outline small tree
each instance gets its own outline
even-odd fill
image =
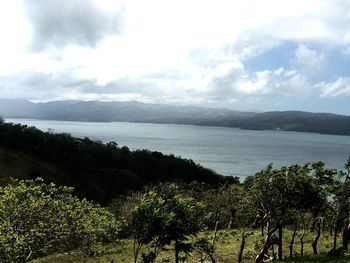
[[[150,244],[153,249],[152,253],[155,259],[157,255],[166,244],[164,240],[165,231],[172,215],[168,214],[165,205],[165,200],[155,192],[152,191],[144,195],[139,205],[135,207],[132,213],[131,231],[134,241],[133,249],[134,255],[134,262],[136,263],[140,252],[145,245]]]
[[[209,216],[205,212],[205,207],[201,202],[196,202],[193,198],[185,197],[178,193],[178,187],[173,184],[168,187],[168,191],[166,191],[165,196],[167,213],[171,215],[169,222],[166,229],[167,239],[174,242],[175,262],[178,263],[179,261],[179,253],[182,252],[189,253],[192,249],[192,245],[186,242],[189,236],[194,235],[205,228]]]
[[[194,235],[205,228],[208,216],[205,212],[205,208],[203,204],[194,200],[193,198],[183,196],[176,185],[172,184],[166,188],[162,194],[158,194],[154,192],[150,192],[144,196],[139,206],[134,209],[132,222],[131,226],[134,239],[134,262],[137,262],[138,255],[144,245],[148,245],[153,249],[151,257],[148,254],[147,259],[150,261],[155,258],[162,249],[167,245],[174,243],[175,261],[177,263],[179,262],[179,252],[189,253],[192,248],[191,243],[187,242],[189,236]]]

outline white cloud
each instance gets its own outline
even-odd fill
[[[331,97],[346,96],[350,96],[350,78],[346,78],[340,77],[339,78],[332,82],[326,82],[324,81],[315,85],[315,87],[319,89],[321,92],[321,97],[324,98]]]
[[[350,15],[350,0],[267,0],[233,1],[229,0],[187,1],[151,0],[147,1],[129,0],[52,0],[34,2],[27,0],[0,1],[0,34],[2,38],[0,45],[0,96],[14,97],[20,96],[39,100],[73,98],[115,99],[120,98],[141,99],[145,101],[203,103],[234,103],[241,100],[254,101],[273,95],[293,97],[303,97],[319,89],[325,97],[331,83],[322,82],[323,88],[314,89],[307,77],[324,68],[326,56],[311,48],[311,43],[326,45],[330,48],[342,48],[347,51],[350,44]],[[286,41],[291,41],[299,44],[294,56],[295,68],[284,65],[280,68],[250,72],[244,67],[245,61],[280,45]],[[36,53],[29,49],[36,45]],[[345,87],[336,89],[345,91]]]
[[[303,70],[304,70],[309,73],[315,73],[322,70],[324,67],[326,62],[326,58],[323,54],[311,49],[306,46],[302,44],[300,44],[296,50],[295,53],[295,61],[297,65],[298,66]]]
[[[273,97],[277,96],[281,99],[302,99],[309,96],[313,91],[312,86],[305,75],[295,70],[286,70],[282,67],[276,70],[267,70],[255,72],[249,72],[241,68],[232,68],[223,75],[214,75],[209,81],[209,87],[211,88],[204,93],[208,100],[210,99],[214,99],[230,107],[233,107],[239,103],[245,102],[248,104],[254,104],[254,102],[263,100],[265,98]]]
[[[30,25],[25,16],[23,7],[21,6],[21,2],[18,0],[14,0],[12,1],[0,1],[0,34],[1,38],[0,45],[0,74],[9,74],[17,70],[22,67],[22,58],[23,58],[27,43],[31,40],[32,31]]]

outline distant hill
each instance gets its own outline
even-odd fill
[[[222,120],[234,118],[240,118],[254,115],[254,113],[246,112],[233,111],[226,109],[207,108],[203,107],[177,106],[162,104],[150,104],[134,101],[123,102],[115,101],[110,102],[94,101],[76,101],[72,100],[64,101],[54,101],[43,103],[34,103],[26,100],[6,99],[0,99],[0,115],[6,118],[31,118],[57,120],[80,121],[99,121],[103,122],[114,121],[145,122],[168,123],[184,123],[193,124],[200,121]]]
[[[203,122],[202,125],[207,125],[222,126],[235,127],[243,129],[256,130],[273,130],[288,131],[307,132],[338,135],[350,135],[350,116],[339,115],[327,113],[314,113],[298,111],[284,111],[280,112],[276,111],[277,112],[270,112],[260,113],[246,118],[226,120],[226,121]]]
[[[350,135],[350,116],[339,115],[326,113],[314,113],[298,111],[282,111],[258,113],[235,111],[226,109],[202,107],[180,106],[161,104],[149,104],[135,101],[123,102],[79,101],[75,100],[61,101],[54,101],[43,103],[35,103],[25,100],[20,100],[0,99],[0,116],[7,118],[27,118],[57,120],[74,121],[95,121],[104,122],[117,121],[138,122],[161,123],[184,124],[232,127],[255,130],[274,130],[308,132],[342,135]]]

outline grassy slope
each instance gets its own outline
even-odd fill
[[[33,179],[30,177],[38,177],[49,178],[55,182],[59,183],[69,181],[69,178],[66,173],[55,166],[32,156],[19,151],[11,150],[1,147],[0,148],[0,185],[6,185],[10,180],[10,178],[23,179]]]
[[[65,254],[66,255],[60,254],[50,256],[44,259],[34,261],[33,263],[47,263],[51,262],[64,263],[86,262],[89,263],[98,262],[109,263],[113,261],[114,263],[133,262],[132,249],[132,240],[126,240],[123,245],[112,247],[106,247],[100,248],[100,256],[91,257],[83,255],[79,253]],[[238,253],[241,241],[241,230],[231,230],[229,231],[221,231],[218,233],[217,248],[217,263],[226,263],[237,262]],[[326,234],[319,239],[319,248],[320,256],[313,256],[312,251],[311,244],[314,234],[308,233],[305,238],[304,251],[304,257],[300,258],[297,257],[290,260],[287,259],[282,262],[297,262],[350,262],[350,258],[349,255],[337,258],[325,256],[326,252],[330,250],[332,242],[332,238]],[[260,235],[258,232],[246,231],[248,235],[244,255],[244,262],[253,262],[255,257],[255,246],[260,240]],[[161,254],[157,262],[173,262],[173,251],[169,250]],[[285,231],[284,240],[284,258],[289,256],[288,246],[291,235],[291,231]],[[192,256],[187,258],[186,263],[199,262],[199,253],[193,253]],[[295,238],[294,252],[296,256],[298,254],[300,247],[299,236]],[[212,236],[212,232],[202,233],[201,236]]]

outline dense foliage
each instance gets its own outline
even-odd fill
[[[24,151],[55,164],[65,170],[70,174],[70,180],[57,183],[72,185],[84,196],[88,198],[102,203],[106,203],[117,195],[125,193],[130,190],[140,189],[143,185],[165,181],[179,181],[188,182],[195,181],[207,183],[213,187],[218,187],[221,183],[230,182],[238,182],[238,179],[234,177],[224,177],[189,160],[180,158],[173,155],[165,155],[159,152],[154,152],[147,150],[138,150],[132,151],[125,147],[119,147],[114,141],[106,144],[86,138],[82,139],[72,137],[68,134],[55,134],[51,132],[43,132],[33,127],[28,127],[24,125],[0,122],[0,146]],[[50,182],[53,178],[45,178],[45,175],[39,175]]]
[[[5,187],[0,187],[0,256],[1,262],[24,262],[39,257],[57,252],[65,252],[79,249],[88,250],[94,245],[102,243],[112,243],[117,241],[120,228],[120,223],[114,219],[114,215],[109,212],[105,209],[92,204],[85,199],[81,200],[72,195],[72,188],[66,187],[58,187],[53,184],[44,184],[41,178],[36,180],[18,181],[14,181]]]

